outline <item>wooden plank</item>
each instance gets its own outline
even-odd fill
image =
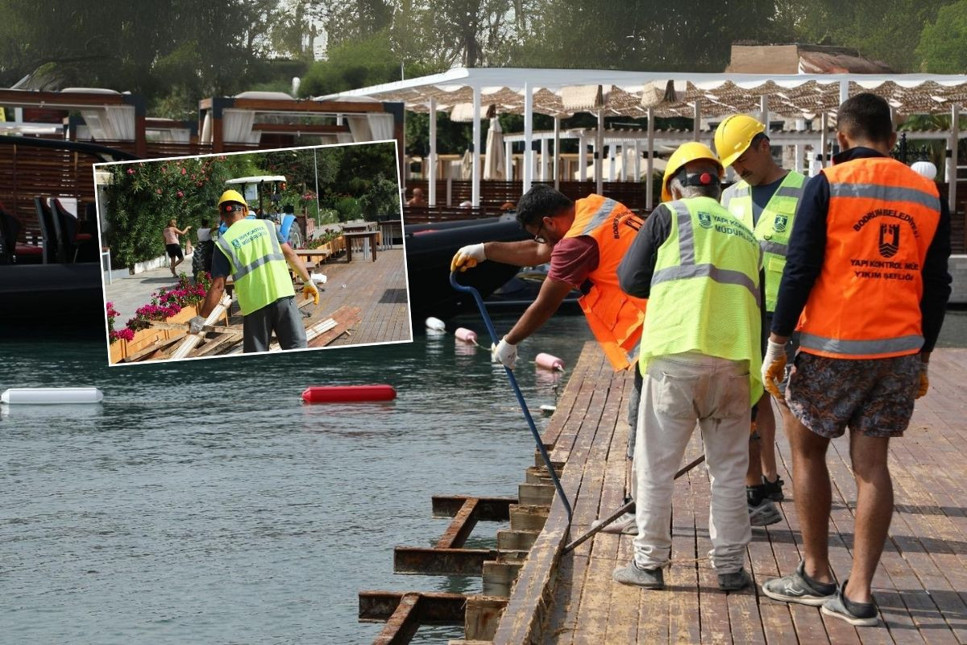
[[[477,499],[476,513],[478,521],[508,521],[510,517],[510,506],[517,504],[517,499],[512,497],[480,497],[458,496],[432,496],[432,512],[434,517],[453,517],[458,513],[467,499]]]
[[[465,609],[469,597],[456,593],[434,592],[363,591],[358,593],[359,608],[358,613],[359,620],[365,622],[381,622],[389,619],[405,596],[416,594],[420,596],[419,610],[421,622],[427,624],[460,624],[464,621]]]
[[[429,548],[397,546],[394,550],[394,573],[403,574],[481,576],[483,570],[484,562],[497,558],[497,552],[489,549],[445,548]]]

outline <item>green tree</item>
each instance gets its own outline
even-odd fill
[[[938,10],[936,21],[924,25],[916,51],[922,60],[922,71],[940,74],[967,74],[967,0],[961,0]]]
[[[884,62],[899,72],[920,72],[920,57],[917,50],[923,26],[936,22],[939,10],[944,6],[950,4],[952,0],[853,0],[849,3],[838,0],[781,0],[778,8],[784,20],[794,23],[799,42],[844,46],[857,49],[863,56]]]

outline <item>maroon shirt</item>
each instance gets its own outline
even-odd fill
[[[598,267],[599,261],[599,252],[597,244],[591,236],[582,235],[564,238],[553,246],[547,278],[556,280],[566,283],[577,289],[587,280],[590,273]]]

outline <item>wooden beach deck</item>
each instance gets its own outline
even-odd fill
[[[918,402],[909,431],[891,445],[890,464],[894,481],[896,509],[882,561],[874,581],[874,592],[883,622],[879,627],[855,628],[837,619],[824,617],[817,608],[776,602],[762,595],[759,585],[767,578],[792,571],[800,560],[800,532],[792,500],[789,446],[778,431],[780,474],[787,483],[782,522],[767,528],[754,527],[748,557],[756,586],[738,593],[722,593],[707,559],[709,484],[705,466],[699,466],[677,480],[673,514],[673,565],[666,575],[666,591],[648,591],[612,582],[612,570],[632,559],[632,537],[599,533],[567,555],[563,546],[590,529],[592,521],[621,507],[626,478],[627,402],[632,387],[628,375],[613,375],[596,344],[587,344],[543,436],[554,461],[562,464],[562,483],[575,510],[569,532],[563,504],[555,501],[520,570],[492,635],[469,635],[464,643],[553,643],[557,644],[696,643],[966,643],[967,637],[967,465],[962,452],[967,442],[967,406],[963,384],[967,379],[967,349],[938,349],[932,356],[930,393]],[[845,438],[833,442],[828,461],[833,484],[830,554],[836,575],[848,575],[856,498]],[[702,452],[697,432],[685,456],[685,464]]]

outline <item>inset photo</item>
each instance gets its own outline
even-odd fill
[[[109,364],[118,365],[332,347],[407,342],[412,341],[396,141],[313,147],[94,164],[98,226],[101,233],[104,301]]]

